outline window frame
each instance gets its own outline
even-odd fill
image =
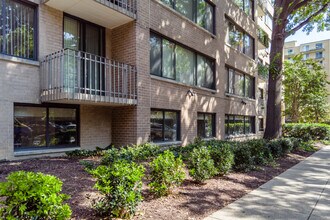
[[[225,130],[225,136],[230,137],[232,137],[244,135],[255,135],[256,133],[256,116],[243,115],[235,114],[225,114],[225,124],[224,122]],[[229,117],[233,117],[235,123],[236,120],[234,119],[237,117],[243,117],[244,128],[244,132],[241,134],[228,134],[230,133],[230,129],[228,124],[227,126],[227,121],[229,121]],[[251,120],[252,119],[254,123],[251,124],[251,133],[246,133],[246,123],[247,119]],[[235,129],[234,130],[235,132]]]
[[[238,7],[249,17],[254,21],[255,21],[255,0],[246,0],[242,0],[242,7],[238,5],[236,1],[234,0],[233,0],[234,4]],[[251,15],[247,14],[245,10],[246,3],[245,5],[245,3],[246,1],[250,1],[252,2],[251,7]]]
[[[232,95],[240,96],[240,97],[252,99],[256,99],[256,84],[255,79],[257,78],[253,76],[239,70],[228,65],[226,65],[225,68],[226,68],[227,76],[227,80],[226,93]],[[242,88],[244,95],[242,96],[238,94],[236,94],[235,87],[235,81],[233,81],[233,84],[231,89],[230,80],[230,70],[232,70],[234,78],[235,79],[236,72],[241,75],[243,75],[244,79],[243,88]],[[252,97],[247,96],[246,91],[246,78],[248,77],[252,79],[252,84],[253,90]],[[232,90],[234,92],[229,92]]]
[[[177,6],[176,1],[178,0],[170,0],[170,4],[167,3],[162,0],[161,1],[162,3],[170,7],[181,15],[193,22],[198,26],[202,28],[208,32],[212,34],[216,34],[216,5],[210,0],[203,0],[204,2],[212,7],[212,31],[210,31],[205,28],[197,23],[197,16],[198,12],[197,5],[197,0],[192,0],[192,19],[191,19],[183,14],[178,10],[177,11]]]
[[[165,138],[165,113],[168,112],[176,113],[177,119],[177,126],[176,130],[177,132],[176,139],[174,142],[181,141],[181,118],[180,111],[178,110],[171,110],[165,109],[151,108],[150,112],[155,111],[162,112],[162,141],[157,141],[155,142],[151,140],[151,122],[150,125],[150,141],[154,143],[163,143],[172,142],[174,141],[166,141]],[[151,118],[150,119],[151,121]]]
[[[48,103],[40,104],[20,103],[14,103],[13,108],[14,115],[13,116],[15,119],[15,107],[25,107],[40,108],[44,108],[46,111],[45,132],[46,145],[44,146],[33,146],[18,147],[20,148],[15,147],[15,143],[14,146],[14,151],[19,151],[28,149],[39,150],[48,149],[61,148],[59,149],[65,148],[80,147],[80,133],[81,135],[80,128],[80,106],[78,105],[64,104],[56,104]],[[63,145],[51,146],[49,144],[49,136],[50,138],[49,131],[49,120],[50,122],[49,113],[49,108],[74,109],[76,110],[76,131],[77,135],[76,146],[67,146]],[[13,126],[15,126],[14,123]]]
[[[204,88],[214,90],[216,89],[216,60],[213,58],[207,55],[203,54],[198,51],[180,43],[169,38],[159,33],[154,31],[150,31],[149,42],[149,50],[150,48],[149,55],[149,69],[150,75],[151,75],[163,78],[187,85],[192,86],[199,88]],[[194,84],[192,85],[181,82],[177,80],[176,61],[177,60],[176,55],[176,48],[177,46],[181,47],[194,53],[194,63],[195,61],[194,68]],[[198,61],[198,56],[202,56],[201,57],[206,59],[211,62],[212,66],[213,78],[213,80],[211,88],[208,87],[198,86],[197,80],[198,76],[197,69],[198,64],[197,59]],[[173,63],[174,71],[174,80],[173,78],[169,78],[163,75],[163,40],[169,41],[169,42],[174,44],[175,48],[174,49],[174,59]],[[155,74],[151,72],[150,51],[151,51],[150,42],[150,38],[153,36],[159,38],[161,41],[161,46],[160,44],[161,52],[160,50],[161,56],[161,61],[160,65],[161,71],[160,75]]]
[[[198,117],[199,115],[203,115],[203,118],[204,122],[207,115],[212,117],[212,136],[210,137],[205,137],[205,132],[206,134],[205,129],[203,132],[204,136],[200,138],[215,138],[216,136],[216,113],[201,112],[197,112],[197,120],[198,122]],[[198,135],[198,125],[197,123],[197,137]]]
[[[12,1],[23,5],[26,7],[32,8],[34,11],[33,27],[34,31],[33,36],[33,53],[33,58],[29,58],[20,56],[17,56],[5,53],[4,52],[0,50],[0,54],[2,54],[8,56],[24,59],[29,60],[37,61],[39,56],[39,50],[38,52],[39,46],[38,47],[39,37],[39,29],[38,22],[39,24],[38,13],[39,15],[38,8],[38,4],[36,4],[32,2],[24,0],[10,0]],[[3,12],[3,6],[0,10],[2,10],[1,16],[0,19],[4,19],[5,15]],[[3,36],[5,35],[5,29],[3,29],[2,37]],[[4,1],[5,0],[0,0],[0,1]]]
[[[236,50],[254,60],[255,60],[256,56],[256,42],[254,37],[253,37],[240,26],[236,23],[230,18],[226,15],[225,16],[225,17],[227,25],[226,44],[230,46],[232,48]],[[242,48],[239,48],[239,46],[235,46],[230,43],[230,29],[229,31],[230,24],[234,27],[234,31],[239,33],[242,34],[241,41],[243,42],[238,42],[239,44],[242,43]],[[248,54],[247,54],[246,50],[245,39],[246,37],[250,38],[252,41],[253,46],[252,51],[252,57]]]

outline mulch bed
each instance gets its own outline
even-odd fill
[[[277,165],[261,167],[260,169],[246,173],[238,173],[234,172],[224,176],[207,180],[204,185],[197,184],[190,179],[187,179],[182,186],[175,190],[171,196],[159,198],[152,198],[144,182],[143,191],[144,201],[139,205],[137,215],[132,219],[147,219],[152,220],[157,219],[161,220],[182,219],[202,219],[207,216],[238,199],[303,160],[313,153],[303,152],[294,152],[277,161]],[[4,181],[6,177],[10,172],[22,170],[40,172],[57,176],[63,181],[63,192],[72,196],[68,202],[71,207],[73,212],[72,219],[100,219],[95,213],[91,205],[93,200],[101,196],[93,187],[95,182],[88,173],[84,171],[84,167],[79,164],[79,160],[62,157],[57,158],[52,158],[34,159],[21,161],[5,162],[0,163],[0,181]],[[97,160],[100,158],[87,158],[90,160]]]

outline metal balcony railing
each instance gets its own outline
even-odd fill
[[[99,56],[85,52],[68,49],[64,49],[46,56],[41,63],[41,100],[44,102],[55,101],[60,102],[66,100],[66,102],[79,103],[82,101],[103,103],[124,104],[132,105],[137,104],[137,97],[136,86],[137,74],[136,67],[134,66],[118,62]]]
[[[133,18],[136,18],[137,6],[136,0],[95,0],[95,1],[108,7],[116,10],[128,15],[129,16]]]

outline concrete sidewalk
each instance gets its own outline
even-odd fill
[[[206,218],[205,220],[224,220],[249,219],[253,220],[266,219],[315,220],[319,220],[330,219],[330,185],[329,181],[330,177],[330,145],[323,148],[308,158],[245,196]]]

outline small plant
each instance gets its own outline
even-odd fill
[[[3,219],[55,219],[62,220],[69,219],[71,215],[71,210],[69,205],[62,203],[70,197],[65,194],[61,194],[62,186],[62,182],[57,177],[40,173],[17,171],[9,174],[6,182],[0,182],[0,217]]]
[[[274,159],[275,158],[280,158],[283,154],[281,142],[280,143],[279,139],[276,139],[269,141],[267,145],[267,146],[269,149]]]
[[[254,159],[252,155],[251,150],[248,144],[243,142],[236,142],[233,147],[234,155],[234,169],[238,171],[248,171],[255,168]]]
[[[177,186],[181,185],[185,178],[184,165],[180,157],[176,159],[174,155],[171,151],[167,150],[156,158],[150,163],[151,173],[151,183],[148,185],[151,187],[151,191],[158,196],[162,196],[170,194],[172,189]]]
[[[196,181],[201,182],[205,181],[205,180],[210,178],[217,174],[217,171],[214,165],[214,161],[212,159],[210,154],[210,150],[207,147],[203,146],[202,147],[193,149],[193,150],[190,155],[189,162],[189,173]]]
[[[85,171],[88,172],[92,171],[95,167],[95,165],[92,161],[80,160],[79,163],[83,166],[85,167]]]
[[[252,140],[249,140],[245,142],[249,147],[251,154],[251,155],[253,159],[253,163],[256,165],[265,165],[270,163],[274,160],[270,150],[267,146],[267,141],[263,139],[256,139]]]
[[[144,175],[144,168],[142,165],[138,165],[133,162],[128,162],[124,160],[118,160],[108,166],[100,166],[91,172],[93,176],[97,178],[97,181],[94,187],[98,190],[105,196],[95,203],[94,206],[97,211],[99,215],[103,216],[125,218],[130,218],[135,214],[136,208],[139,203],[142,199],[141,191],[142,187],[142,179]]]
[[[214,143],[213,141],[213,145],[209,145],[209,147],[212,160],[213,159],[216,170],[217,168],[217,173],[221,175],[223,175],[227,173],[231,170],[234,163],[234,155],[231,147],[229,143],[216,142]]]

